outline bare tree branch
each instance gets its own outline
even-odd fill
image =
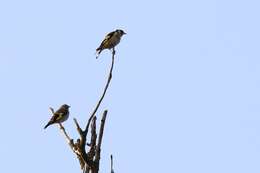
[[[61,123],[59,123],[59,126],[62,133],[65,137],[68,143],[72,148],[73,150],[74,144],[73,139],[70,138],[65,129]]]
[[[96,170],[97,168],[96,173],[97,173],[99,169],[100,156],[101,151],[101,147],[103,135],[105,123],[106,118],[107,114],[107,110],[105,110],[102,117],[101,122],[99,133],[97,146],[96,149],[95,159],[94,161],[96,165]]]
[[[88,154],[88,158],[92,160],[93,160],[94,156],[95,156],[96,144],[97,135],[96,130],[96,119],[97,119],[95,115],[92,120],[91,131],[91,137],[90,148]]]
[[[102,94],[99,100],[90,117],[86,126],[85,130],[86,136],[87,134],[91,120],[96,113],[106,93],[109,85],[112,78],[112,74],[114,65],[114,62],[115,50],[113,47],[112,56],[112,61],[110,69],[109,74],[107,81],[107,82],[104,89]]]
[[[73,152],[75,153],[80,163],[81,168],[83,172],[84,173],[98,173],[99,169],[100,158],[101,151],[101,147],[104,130],[105,123],[108,110],[103,111],[103,115],[101,121],[98,137],[98,140],[97,138],[96,125],[96,121],[97,119],[95,115],[102,102],[104,98],[112,78],[112,74],[114,65],[114,61],[115,51],[113,48],[112,56],[112,60],[110,69],[106,84],[102,94],[95,107],[89,118],[84,130],[81,128],[76,118],[73,119],[76,126],[76,129],[79,134],[80,137],[77,139],[75,143],[74,143],[73,139],[70,138],[62,124],[59,124],[60,128],[61,131],[68,143]],[[87,151],[86,153],[87,136],[90,124],[91,124],[91,136],[88,153]],[[50,108],[50,109],[53,115],[55,111],[53,108]]]

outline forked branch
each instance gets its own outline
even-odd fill
[[[76,118],[74,118],[74,122],[76,126],[77,131],[79,134],[80,138],[77,139],[76,143],[73,142],[73,139],[70,138],[62,124],[59,124],[60,128],[66,139],[69,145],[79,160],[83,173],[98,173],[99,169],[99,165],[101,156],[100,155],[101,151],[101,147],[103,136],[105,123],[107,114],[107,110],[104,111],[103,114],[101,121],[98,138],[97,140],[96,125],[96,116],[95,116],[104,98],[112,78],[112,74],[114,65],[114,61],[115,51],[113,48],[112,56],[112,60],[110,69],[106,84],[101,96],[89,118],[84,130],[81,128]],[[90,124],[91,124],[91,137],[90,144],[88,144],[89,148],[88,152],[86,152],[87,136]],[[53,107],[49,109],[54,113]]]

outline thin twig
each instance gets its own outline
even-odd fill
[[[76,118],[73,119],[76,126],[76,128],[80,136],[84,133],[83,132],[79,125],[79,123],[78,123]]]
[[[90,117],[86,126],[85,130],[86,136],[87,134],[91,120],[96,113],[106,93],[109,85],[112,78],[112,74],[114,65],[114,61],[115,51],[113,48],[112,57],[112,61],[110,69],[109,74],[106,85],[103,91],[103,93],[100,98]]]
[[[65,129],[61,123],[59,123],[60,130],[61,130],[65,137],[68,143],[71,147],[74,147],[74,144],[73,139],[70,138]]]
[[[53,115],[55,112],[53,108],[51,107],[49,107],[50,110]]]

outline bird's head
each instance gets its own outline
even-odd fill
[[[63,104],[62,107],[66,109],[70,108],[70,106],[66,104]]]
[[[125,35],[126,34],[123,30],[119,29],[117,29],[116,32],[121,36]]]

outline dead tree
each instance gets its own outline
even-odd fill
[[[113,48],[112,55],[112,60],[110,69],[106,84],[102,94],[88,120],[84,129],[80,126],[76,118],[74,118],[74,122],[76,126],[76,129],[79,135],[79,137],[76,141],[70,137],[66,131],[66,130],[62,124],[59,124],[60,128],[61,131],[69,145],[71,149],[79,160],[80,166],[83,172],[84,173],[97,173],[99,172],[101,148],[102,141],[107,113],[109,111],[105,110],[104,110],[102,115],[100,127],[98,135],[97,136],[96,123],[96,119],[97,121],[96,114],[98,109],[106,93],[112,78],[112,74],[114,65],[114,61],[115,51]],[[91,134],[90,143],[87,143],[87,137],[89,129],[91,129]],[[53,114],[54,112],[53,108],[49,108]],[[112,167],[111,168],[111,172],[113,172]],[[112,156],[111,158],[111,164],[112,162]]]

